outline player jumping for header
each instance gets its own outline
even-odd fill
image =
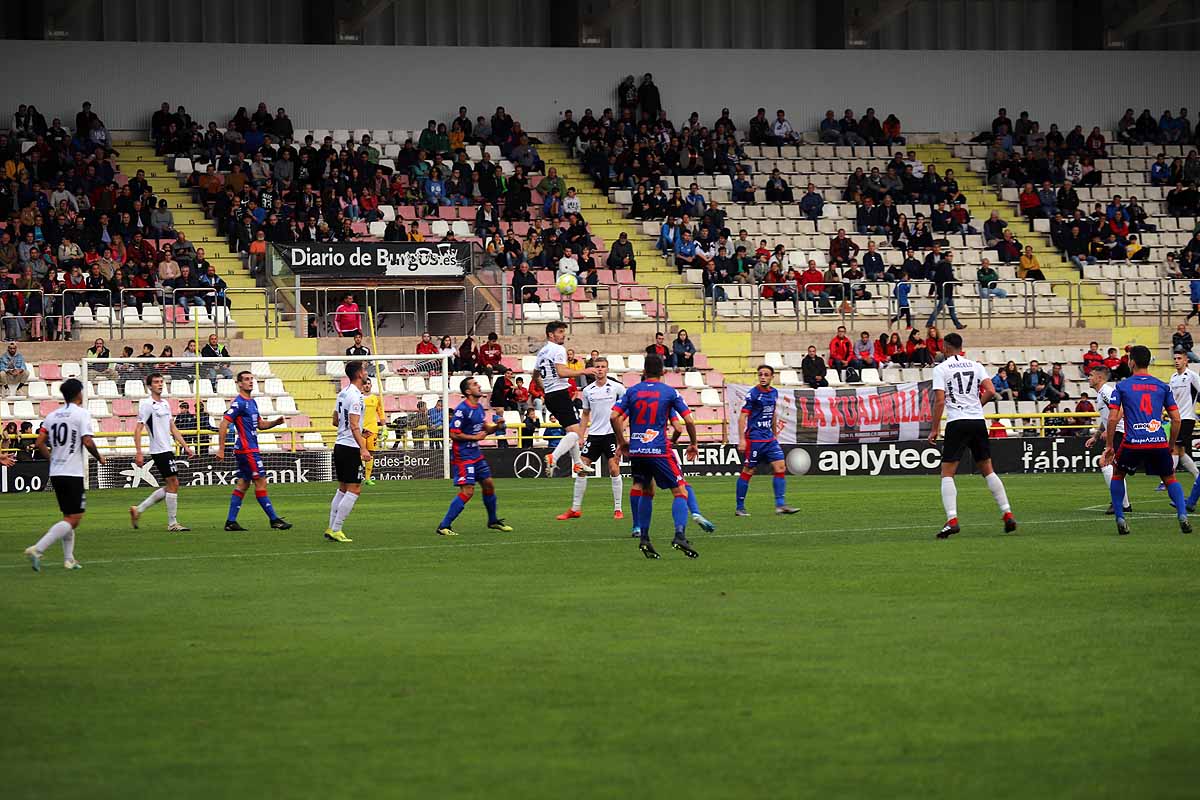
[[[223,416],[218,429],[217,461],[224,461],[229,427],[233,424],[237,434],[235,450],[235,457],[237,468],[237,481],[231,496],[227,520],[224,529],[228,531],[246,531],[237,521],[245,493],[252,482],[257,500],[270,521],[270,528],[277,530],[288,530],[293,526],[276,513],[268,494],[266,474],[258,447],[257,434],[259,429],[268,430],[284,423],[284,417],[279,417],[268,422],[263,421],[252,395],[254,379],[250,371],[240,371],[235,378],[238,393]]]
[[[547,341],[536,356],[533,380],[539,382],[545,393],[545,407],[558,422],[565,432],[552,453],[547,456],[547,477],[553,476],[555,466],[564,454],[570,453],[575,474],[588,471],[582,461],[579,444],[582,437],[580,424],[569,389],[569,379],[585,375],[596,376],[596,368],[575,369],[567,366],[567,354],[563,343],[566,339],[567,323],[558,321],[546,324]]]
[[[994,471],[990,455],[988,426],[984,416],[983,405],[995,395],[994,388],[982,365],[961,355],[964,340],[956,332],[944,336],[942,348],[947,358],[935,367],[932,380],[935,398],[929,442],[936,442],[943,411],[948,418],[943,445],[941,476],[941,494],[947,521],[936,537],[943,540],[960,531],[957,515],[957,490],[954,478],[964,449],[969,449],[978,468],[1002,513],[1005,533],[1014,532],[1017,528],[1003,483]]]
[[[488,421],[486,412],[481,403],[482,391],[475,378],[464,378],[459,385],[464,399],[454,410],[449,429],[452,443],[451,476],[455,486],[459,488],[436,532],[443,536],[458,536],[451,526],[473,496],[476,483],[481,484],[484,504],[488,515],[488,529],[511,533],[514,529],[497,516],[497,501],[489,467],[480,450],[479,442],[495,431],[505,428],[503,421]]]
[[[757,384],[748,391],[741,414],[741,449],[745,460],[736,484],[736,516],[750,516],[745,507],[745,501],[751,479],[760,459],[770,462],[774,475],[775,514],[795,514],[800,510],[786,505],[786,467],[784,454],[776,438],[774,425],[779,391],[771,386],[774,375],[774,368],[764,364],[757,369]]]
[[[653,507],[653,494],[645,491],[654,485],[673,491],[672,514],[675,534],[671,546],[691,558],[699,556],[685,537],[689,513],[686,485],[668,440],[667,430],[673,412],[678,413],[683,420],[689,434],[688,458],[694,460],[698,455],[696,427],[689,408],[676,391],[662,382],[663,362],[659,355],[648,355],[644,361],[644,381],[627,390],[612,412],[613,427],[620,453],[630,457],[633,491],[642,494],[640,502],[631,502],[640,534],[639,550],[649,559],[658,559],[659,555],[651,543],[649,529]],[[629,423],[628,437],[624,428]]]
[[[1110,489],[1119,536],[1130,532],[1122,505],[1126,495],[1125,476],[1141,467],[1147,475],[1161,477],[1177,513],[1181,533],[1192,533],[1182,488],[1175,478],[1170,446],[1162,420],[1164,409],[1169,416],[1172,432],[1180,429],[1180,414],[1172,392],[1167,384],[1149,374],[1151,354],[1147,346],[1135,345],[1130,349],[1129,358],[1133,368],[1131,376],[1117,384],[1110,400],[1105,452],[1101,463],[1115,463],[1115,469]],[[1125,435],[1119,451],[1114,449],[1115,423],[1123,416],[1125,423]]]

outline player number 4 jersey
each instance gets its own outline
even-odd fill
[[[984,413],[980,397],[980,384],[989,378],[981,364],[958,355],[947,358],[933,369],[933,389],[944,391],[946,421],[951,422],[962,419],[984,419]]]
[[[610,379],[602,386],[597,383],[592,383],[585,387],[582,393],[582,405],[590,414],[587,434],[597,436],[613,434],[611,415],[613,407],[627,393],[624,385]]]
[[[747,393],[742,411],[747,414],[746,439],[751,442],[766,442],[775,441],[775,417],[778,398],[778,390],[774,388],[763,390],[757,385],[752,387]]]
[[[1169,385],[1150,375],[1134,375],[1117,384],[1110,401],[1110,408],[1121,408],[1125,423],[1125,435],[1122,448],[1160,448],[1169,446],[1162,419],[1164,411],[1178,408]]]
[[[564,346],[548,341],[536,355],[535,368],[540,376],[544,390],[547,393],[568,389],[568,379],[559,376],[555,364],[567,364],[566,350]]]
[[[360,430],[361,430],[364,408],[364,402],[362,393],[355,385],[351,384],[342,390],[337,396],[336,407],[338,431],[335,444],[352,447],[358,449],[358,445],[354,437],[350,419],[350,415],[357,415],[359,419]]]

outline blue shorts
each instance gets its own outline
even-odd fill
[[[265,476],[265,471],[260,452],[253,452],[251,453],[236,453],[237,478],[244,480],[249,481],[259,477]]]
[[[745,455],[744,466],[746,471],[753,471],[760,461],[768,463],[785,460],[785,455],[777,440],[760,442],[748,442],[749,450]]]
[[[636,484],[647,486],[652,482],[662,489],[673,489],[686,483],[673,454],[668,454],[664,456],[630,456],[632,481]]]
[[[1163,447],[1149,448],[1130,448],[1124,445],[1119,449],[1116,459],[1116,466],[1122,473],[1131,474],[1140,471],[1149,476],[1164,478],[1174,474],[1174,467],[1170,447],[1164,445]]]
[[[477,481],[481,481],[491,477],[490,467],[484,457],[470,461],[458,461],[452,459],[451,468],[451,474],[455,486],[474,485]]]

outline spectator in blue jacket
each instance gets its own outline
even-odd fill
[[[660,234],[656,247],[664,253],[674,252],[679,242],[680,236],[680,227],[674,217],[668,217],[661,227]]]
[[[1164,153],[1159,153],[1154,163],[1150,169],[1150,179],[1153,186],[1161,186],[1171,183],[1171,170],[1170,166],[1167,162]]]
[[[810,182],[807,187],[805,192],[800,201],[800,208],[802,213],[807,219],[815,221],[819,219],[823,212],[824,199],[821,194],[817,192],[814,184]]]
[[[685,206],[685,210],[692,216],[696,218],[703,216],[707,204],[705,198],[699,189],[697,183],[692,183],[688,195],[684,198]]]
[[[1007,372],[1007,368],[1002,365],[992,379],[992,382],[996,397],[1005,400],[1013,400],[1013,388],[1009,384]]]
[[[438,206],[451,205],[451,202],[447,196],[445,183],[442,178],[440,169],[434,168],[422,186],[423,195],[428,206],[433,210]]]

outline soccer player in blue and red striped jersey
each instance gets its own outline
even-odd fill
[[[736,516],[750,516],[744,507],[750,481],[760,460],[769,462],[774,472],[773,485],[775,499],[775,513],[780,514],[794,514],[800,510],[786,505],[786,467],[784,454],[776,438],[775,427],[778,392],[771,384],[774,377],[774,368],[764,364],[757,369],[757,384],[748,391],[740,416],[742,433],[741,448],[745,460],[736,485]]]
[[[639,549],[647,558],[656,559],[660,557],[650,541],[649,530],[653,507],[653,495],[645,491],[652,486],[672,490],[672,513],[675,534],[671,546],[691,558],[699,556],[685,537],[689,511],[686,485],[668,439],[672,413],[677,413],[682,419],[689,435],[688,458],[697,458],[697,432],[690,410],[676,390],[662,382],[663,362],[662,357],[652,353],[645,358],[644,380],[628,390],[614,407],[612,413],[613,427],[620,452],[630,458],[632,479],[631,506],[640,534]]]
[[[1106,427],[1106,448],[1101,464],[1115,463],[1113,478],[1109,486],[1119,535],[1127,535],[1130,531],[1124,515],[1125,475],[1140,468],[1148,475],[1162,478],[1176,511],[1182,533],[1192,533],[1182,488],[1175,478],[1170,444],[1162,420],[1164,409],[1169,416],[1172,431],[1179,431],[1180,415],[1170,386],[1148,373],[1152,353],[1144,346],[1138,345],[1131,348],[1129,356],[1133,371],[1131,376],[1118,384],[1112,394],[1109,405],[1109,421]],[[1117,423],[1123,416],[1125,435],[1119,449],[1114,452],[1114,435]]]
[[[489,421],[482,403],[482,391],[478,382],[473,377],[461,380],[460,391],[465,399],[454,409],[449,426],[452,443],[451,477],[458,490],[436,532],[443,536],[457,536],[451,525],[473,496],[476,482],[482,487],[483,501],[488,517],[488,529],[511,533],[514,529],[497,516],[497,500],[489,466],[478,443],[495,431],[504,427],[503,421]]]
[[[258,445],[257,434],[259,429],[268,430],[284,423],[284,417],[279,417],[270,421],[262,421],[256,401],[252,398],[253,376],[250,371],[241,371],[235,376],[238,393],[223,416],[219,426],[218,437],[219,441],[217,460],[222,461],[225,456],[227,433],[231,424],[236,432],[235,459],[237,467],[237,482],[231,496],[225,531],[246,531],[237,521],[244,495],[252,481],[254,485],[256,498],[269,519],[271,528],[278,530],[288,530],[293,526],[277,515],[268,495],[266,475]]]

